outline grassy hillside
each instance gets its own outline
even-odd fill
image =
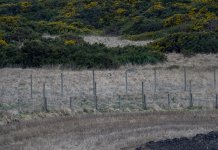
[[[22,54],[15,54],[18,58],[18,62],[10,61],[10,51],[19,52],[23,50],[27,47],[26,43],[38,43],[34,40],[40,41],[43,44],[42,35],[46,33],[59,36],[58,40],[59,46],[60,47],[67,43],[67,45],[81,45],[90,47],[95,48],[89,45],[83,45],[83,41],[77,35],[86,34],[102,34],[123,35],[123,37],[133,40],[155,39],[159,40],[145,49],[151,51],[155,50],[161,52],[169,52],[173,51],[182,52],[186,54],[191,54],[197,52],[202,52],[206,53],[213,52],[217,52],[216,45],[218,42],[217,34],[218,30],[218,0],[157,0],[112,0],[102,1],[80,0],[81,1],[72,0],[1,0],[0,5],[0,58],[7,61],[1,62],[2,66],[9,64],[16,64],[27,60],[20,59]],[[186,39],[190,39],[197,42],[191,43],[187,46]],[[205,46],[198,51],[198,45],[200,41]],[[175,41],[172,45],[170,51],[167,41]],[[81,48],[80,51],[85,53],[85,49]],[[177,50],[178,45],[182,50]],[[147,62],[146,59],[140,62]],[[94,55],[99,55],[97,51]],[[102,65],[100,60],[99,65]],[[184,36],[188,38],[183,39]],[[190,37],[194,35],[194,38]],[[94,67],[92,64],[90,67]],[[70,61],[74,62],[75,60]],[[62,61],[57,62],[61,63]]]

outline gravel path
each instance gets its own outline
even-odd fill
[[[146,45],[151,42],[153,41],[149,40],[151,41],[136,41],[124,40],[119,37],[112,37],[96,36],[84,36],[83,38],[85,42],[92,44],[99,43],[103,44],[108,47],[124,47],[130,45],[138,46],[142,46]]]

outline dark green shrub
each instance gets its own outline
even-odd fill
[[[154,43],[152,43],[153,46],[163,52],[173,52],[182,53],[186,55],[189,55],[197,53],[218,53],[218,48],[217,50],[218,44],[218,35],[217,33],[207,32],[198,32],[196,33],[176,33],[168,36]]]
[[[86,43],[78,43],[71,45],[65,45],[63,41],[59,39],[55,40],[47,40],[44,39],[40,40],[34,40],[26,41],[21,49],[16,48],[10,45],[0,49],[0,62],[1,66],[14,65],[19,65],[25,67],[40,67],[44,65],[50,65],[52,64],[57,65],[61,64],[62,65],[72,65],[78,68],[116,68],[120,66],[120,65],[124,65],[129,63],[133,64],[156,63],[164,60],[164,56],[162,53],[156,52],[151,49],[147,47],[137,47],[131,46],[133,47],[115,48],[108,48],[103,45],[98,44],[90,45]]]

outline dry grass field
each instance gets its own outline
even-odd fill
[[[150,109],[157,110],[162,110],[168,108],[168,93],[170,93],[170,102],[171,108],[176,109],[185,108],[189,106],[190,95],[189,92],[189,81],[192,80],[192,89],[194,106],[199,107],[209,108],[211,109],[215,107],[216,94],[218,90],[218,82],[215,89],[214,87],[214,68],[217,68],[218,64],[218,55],[199,55],[189,58],[183,58],[183,56],[178,54],[168,54],[168,62],[163,64],[138,66],[124,66],[117,70],[95,70],[95,81],[97,85],[97,93],[99,109],[108,112],[115,111],[119,109],[129,112],[134,110],[139,111],[143,110],[142,103],[142,82],[144,82],[144,92],[147,97],[147,105]],[[61,70],[57,68],[43,69],[31,69],[5,68],[0,70],[0,102],[6,104],[8,109],[17,107],[18,99],[20,100],[20,110],[29,112],[41,110],[42,100],[43,83],[46,84],[45,90],[48,101],[48,107],[53,110],[69,108],[69,100],[71,96],[73,99],[73,109],[80,112],[85,109],[90,110],[94,109],[93,86],[93,77],[92,70]],[[187,73],[187,92],[184,91],[184,66],[186,67]],[[33,82],[33,99],[30,98],[30,78],[32,74]],[[154,67],[157,71],[156,94],[154,94],[155,85],[154,80]],[[63,98],[61,95],[61,73],[63,73]],[[127,97],[126,94],[126,70],[128,70],[127,77],[128,80],[127,85]],[[218,80],[218,68],[216,71],[216,80]],[[119,95],[121,97],[119,103]]]
[[[95,80],[97,84],[97,92],[99,111],[95,110],[93,98],[93,82],[92,70],[74,70],[55,68],[28,69],[10,68],[0,69],[0,149],[4,150],[19,149],[26,150],[47,149],[60,150],[58,149],[89,150],[101,150],[134,149],[140,145],[149,141],[154,141],[184,136],[189,137],[193,136],[198,133],[205,133],[218,129],[217,124],[218,112],[214,110],[215,104],[215,96],[218,91],[218,84],[214,89],[214,70],[218,65],[218,55],[199,55],[189,58],[183,58],[183,56],[178,54],[168,54],[168,63],[153,65],[134,66],[130,65],[124,66],[117,70],[95,70]],[[45,89],[48,102],[49,113],[45,113],[41,112],[42,108],[43,90],[43,83],[47,84]],[[192,88],[194,107],[193,109],[183,109],[188,107],[190,98],[189,89],[189,80],[192,80]],[[147,97],[147,102],[148,110],[143,110],[142,106],[142,82],[144,82],[144,92]],[[184,65],[187,71],[187,92],[184,91]],[[33,98],[30,98],[30,74],[33,78]],[[157,71],[156,95],[154,92],[154,67]],[[61,73],[63,73],[63,98],[61,95]],[[127,96],[126,94],[126,69],[128,77]],[[69,109],[69,100],[72,96],[72,109]],[[168,107],[168,93],[170,93],[170,111]],[[216,80],[218,80],[218,68],[216,74]],[[118,96],[122,96],[119,101]]]
[[[217,123],[218,121],[218,111],[178,111],[176,112],[160,112],[134,113],[94,115],[88,115],[80,117],[58,117],[36,121],[28,121],[4,126],[0,126],[0,149],[5,150],[9,150],[13,149],[20,150],[42,150],[61,150],[59,149],[70,150],[116,150],[120,149],[125,150],[129,150],[134,149],[140,145],[149,141],[154,141],[185,136],[190,137],[198,133],[206,133],[218,129]]]

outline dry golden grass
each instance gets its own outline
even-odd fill
[[[92,115],[69,117],[56,117],[42,120],[21,122],[9,125],[1,126],[0,131],[0,149],[26,149],[30,150],[41,149],[57,149],[90,150],[94,150],[98,149],[105,150],[128,149],[132,149],[143,143],[147,142],[151,140],[156,140],[186,136],[190,137],[198,133],[205,133],[213,130],[217,130],[218,112],[216,111],[189,111],[185,112],[181,111],[175,112],[159,112],[137,113],[126,113],[110,114]]]

